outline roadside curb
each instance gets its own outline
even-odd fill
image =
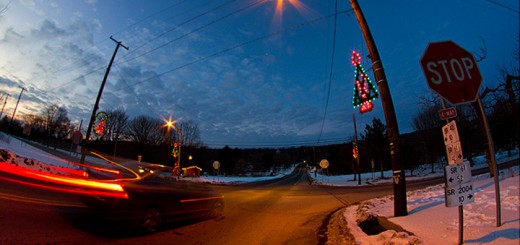
[[[318,232],[318,245],[331,244],[355,244],[356,241],[354,236],[350,233],[348,228],[347,223],[343,215],[346,207],[342,207],[328,214]]]
[[[318,240],[320,245],[327,244],[357,244],[356,238],[351,233],[349,229],[349,225],[344,217],[345,209],[350,206],[356,205],[360,205],[358,202],[345,207],[343,207],[330,213],[325,219],[318,233]],[[400,233],[402,232],[406,233],[410,236],[416,236],[413,233],[406,230],[402,227],[390,221],[385,217],[379,216],[375,216],[367,213],[362,215],[366,219],[362,220],[358,220],[356,226],[359,226],[368,236],[377,235],[387,231],[392,231],[396,233]]]

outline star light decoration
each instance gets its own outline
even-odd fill
[[[378,92],[376,88],[369,78],[361,64],[361,59],[360,54],[353,50],[352,57],[352,64],[356,67],[355,72],[355,82],[353,100],[353,104],[354,108],[359,107],[360,113],[365,113],[370,111],[373,109],[373,105],[372,101],[378,97]]]

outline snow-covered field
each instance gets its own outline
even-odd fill
[[[393,217],[393,196],[389,196],[368,200],[358,205],[349,206],[343,210],[349,233],[354,236],[357,244],[458,244],[458,208],[445,208],[444,185],[442,184],[423,189],[407,192],[407,198],[409,215],[402,217]],[[496,227],[496,216],[494,182],[487,174],[473,177],[475,192],[475,202],[464,206],[464,240],[466,244],[520,244],[519,179],[519,165],[499,172],[500,180],[502,223],[501,227]],[[24,143],[15,138],[0,133],[0,150],[6,150],[1,153],[0,158],[7,154],[12,153],[9,159],[15,159],[13,154],[17,154],[19,158],[10,163],[40,171],[58,171],[61,167],[65,168],[80,169],[77,165],[56,157]],[[362,231],[357,224],[369,215],[387,217],[392,222],[401,226],[407,231],[412,232],[415,236],[390,230],[377,235],[369,236]],[[358,181],[354,181],[354,175],[328,176],[317,174],[314,184],[341,186],[358,186]],[[277,178],[289,173],[291,168],[276,176],[264,177],[201,177],[201,181],[220,183],[233,184]],[[434,174],[428,165],[423,168],[413,172],[415,176],[407,176],[407,180],[436,177],[443,175],[442,166],[437,166]],[[385,178],[380,178],[380,172],[375,173],[366,173],[362,175],[362,185],[391,182],[391,172],[384,172]],[[499,162],[511,159],[519,159],[516,151],[510,159],[504,152],[496,155]],[[487,167],[484,157],[477,157],[473,168]],[[89,158],[86,160],[102,164],[107,162],[97,158]],[[314,172],[309,175],[314,178]]]

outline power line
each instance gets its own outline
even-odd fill
[[[352,11],[352,8],[347,10],[340,11],[329,15],[313,19],[288,28],[285,28],[275,32],[262,36],[250,40],[225,49],[195,60],[193,61],[174,68],[154,76],[145,80],[130,84],[125,80],[126,86],[118,90],[126,89],[141,83],[147,82],[162,76],[166,74],[183,68],[203,61],[222,54],[230,51],[234,49],[239,48],[264,39],[279,35],[285,32],[294,30],[332,17],[336,17],[338,15],[348,13]],[[320,131],[320,140],[317,142],[314,140],[299,142],[273,143],[257,144],[238,144],[222,143],[214,142],[204,143],[207,145],[229,145],[245,147],[264,147],[269,146],[273,147],[280,146],[280,147],[285,146],[310,145],[322,143],[342,143],[346,142],[345,138],[337,139],[339,140],[333,139],[325,140],[321,139],[322,133]],[[213,124],[208,120],[202,118],[198,118],[206,123]],[[188,110],[177,105],[177,106],[185,111],[186,113],[191,114]]]
[[[245,10],[250,7],[254,6],[267,0],[260,0],[243,8],[233,12],[217,20],[211,22],[201,27],[191,31],[188,33],[155,48],[146,52],[126,60],[123,60],[132,53],[140,49],[146,45],[146,43],[139,46],[132,51],[127,54],[122,56],[121,59],[124,61],[119,61],[119,63],[126,63],[155,51],[174,42],[179,40],[192,34],[203,29],[208,26],[216,23],[226,18]],[[238,0],[232,0],[228,2],[220,5],[185,21],[171,29],[152,38],[148,42],[155,40],[160,37],[178,28],[199,18],[230,4]],[[54,90],[68,85],[86,76],[102,70],[106,67],[102,66],[98,68],[76,78],[70,81],[53,88],[50,90]],[[167,7],[163,10],[156,12],[142,19],[137,22],[122,29],[119,33],[136,25],[145,21],[145,20],[157,15],[165,11],[166,10],[178,5],[179,4],[174,4]],[[52,73],[55,74],[66,69],[60,69]],[[85,62],[85,60],[76,60],[73,64],[81,61]],[[108,38],[102,41],[108,40]],[[74,68],[69,68],[72,70]]]
[[[66,86],[82,78],[84,78],[89,75],[102,70],[105,69],[106,69],[106,67],[100,66],[100,67],[85,74],[75,78],[75,79],[70,80],[70,81],[63,84],[57,86],[53,88],[50,88],[50,90],[55,90]]]
[[[170,5],[143,18],[115,32],[113,35],[118,34],[135,26],[136,26],[141,23],[152,17],[160,14],[187,1],[185,0],[184,1],[180,1],[171,5]],[[80,62],[83,62],[88,63],[97,57],[93,58],[87,59],[87,60],[79,58],[72,62],[71,66],[76,64]],[[110,38],[105,38],[92,45],[92,46],[89,47],[92,48],[105,41],[110,40]],[[61,71],[67,70],[67,68],[61,68],[51,73],[55,74]],[[72,67],[70,69],[70,70],[74,70],[76,68]],[[101,67],[102,70],[105,67]],[[87,74],[91,74],[93,72],[91,72]],[[75,79],[70,82],[77,80]]]
[[[156,51],[157,50],[170,44],[188,36],[197,32],[203,29],[219,22],[223,20],[236,14],[246,10],[259,4],[267,0],[260,0],[230,13],[223,16],[208,23],[190,31],[178,37],[150,50],[138,55],[125,60],[121,63],[126,63]],[[199,17],[206,15],[209,11],[208,11],[186,21],[180,24],[183,25],[190,22]],[[218,6],[211,10],[212,11],[226,5],[231,2]],[[173,30],[180,26],[180,25],[175,28],[171,30]],[[236,0],[230,1],[232,2]],[[139,47],[140,48],[143,46]]]
[[[144,47],[148,43],[157,39],[187,24],[196,20],[197,19],[207,15],[219,9],[232,3],[233,2],[238,1],[236,0],[232,0],[230,1],[225,3],[211,9],[186,20],[177,25],[176,25],[172,28],[150,39],[146,42],[139,46],[134,49],[134,51],[130,52],[122,57],[123,59],[129,56],[136,51]],[[179,39],[175,39],[160,46],[135,57],[133,57],[126,61],[124,62],[127,62],[135,59],[152,52],[159,48],[163,47],[173,42],[178,40]],[[191,34],[193,33],[188,33]]]
[[[117,34],[129,29],[140,24],[154,16],[158,15],[172,8],[177,6],[186,1],[181,1],[176,3],[175,3],[166,7],[147,16],[115,32]],[[85,59],[79,58],[74,60],[69,67],[63,67],[49,73],[52,73],[45,76],[48,77],[52,74],[56,74],[60,72],[68,70],[71,71],[76,70],[75,65],[81,62],[85,63],[89,63],[97,57],[91,57],[93,58]],[[50,90],[54,90],[68,85],[86,76],[104,69],[104,66],[100,66],[100,67],[87,73],[65,83],[50,89]],[[89,47],[92,48],[105,41],[109,40],[109,38],[106,38]],[[129,53],[134,52],[145,45],[141,45]],[[128,54],[121,57],[122,58],[128,56]],[[160,35],[157,37],[150,40],[153,40],[162,35]],[[237,0],[232,0],[235,1]]]
[[[211,58],[228,52],[235,49],[266,39],[274,36],[279,35],[285,32],[290,31],[324,20],[332,17],[338,14],[344,14],[352,11],[352,9],[344,10],[330,15],[324,16],[308,21],[298,24],[288,28],[284,28],[278,31],[262,36],[250,40],[236,45],[219,51],[209,55],[200,58],[184,64],[158,74],[150,78],[132,84],[126,87],[137,85],[138,84],[147,82],[151,80],[186,67],[206,60]],[[125,87],[120,90],[127,88]]]
[[[507,10],[509,10],[515,13],[516,14],[520,13],[519,12],[519,10],[513,8],[497,1],[495,0],[486,0],[489,2],[496,5],[501,7]]]
[[[187,2],[189,1],[185,0],[184,1],[180,1],[164,8],[161,8],[161,10],[155,12],[135,22],[125,27],[120,30],[113,33],[113,35],[121,33],[126,30],[132,28],[130,27],[136,26],[141,23],[152,17],[153,17],[169,10],[172,8],[182,4],[182,3]]]
[[[242,143],[225,142],[211,141],[204,141],[204,145],[212,147],[222,146],[226,145],[236,147],[258,148],[269,147],[289,147],[312,146],[316,146],[316,141],[312,139],[307,140],[298,141],[284,142],[276,142]],[[340,144],[347,144],[349,141],[344,138],[339,139],[325,139],[321,141],[321,145]]]
[[[331,59],[330,71],[329,72],[328,87],[326,101],[321,127],[317,142],[316,141],[317,145],[320,141],[322,135],[326,117],[327,113],[330,96],[333,72],[335,53],[336,41],[337,21],[337,15],[338,1],[336,0],[335,3],[334,17],[333,36],[333,41]]]

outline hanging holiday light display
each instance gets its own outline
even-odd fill
[[[353,158],[356,159],[359,157],[359,150],[356,142],[353,142],[353,149],[352,154],[353,152]]]
[[[360,54],[353,50],[352,57],[352,64],[356,67],[355,72],[355,82],[353,100],[353,104],[354,108],[359,107],[360,113],[365,113],[370,111],[373,109],[373,105],[372,101],[378,97],[378,92],[376,88],[369,78],[361,64],[361,59]]]
[[[96,126],[94,130],[95,133],[97,134],[101,134],[104,132],[105,128],[105,121],[108,120],[108,115],[104,112],[100,112],[96,114]]]
[[[174,145],[171,155],[176,158],[179,156],[179,152],[178,145],[177,143],[174,143]]]

